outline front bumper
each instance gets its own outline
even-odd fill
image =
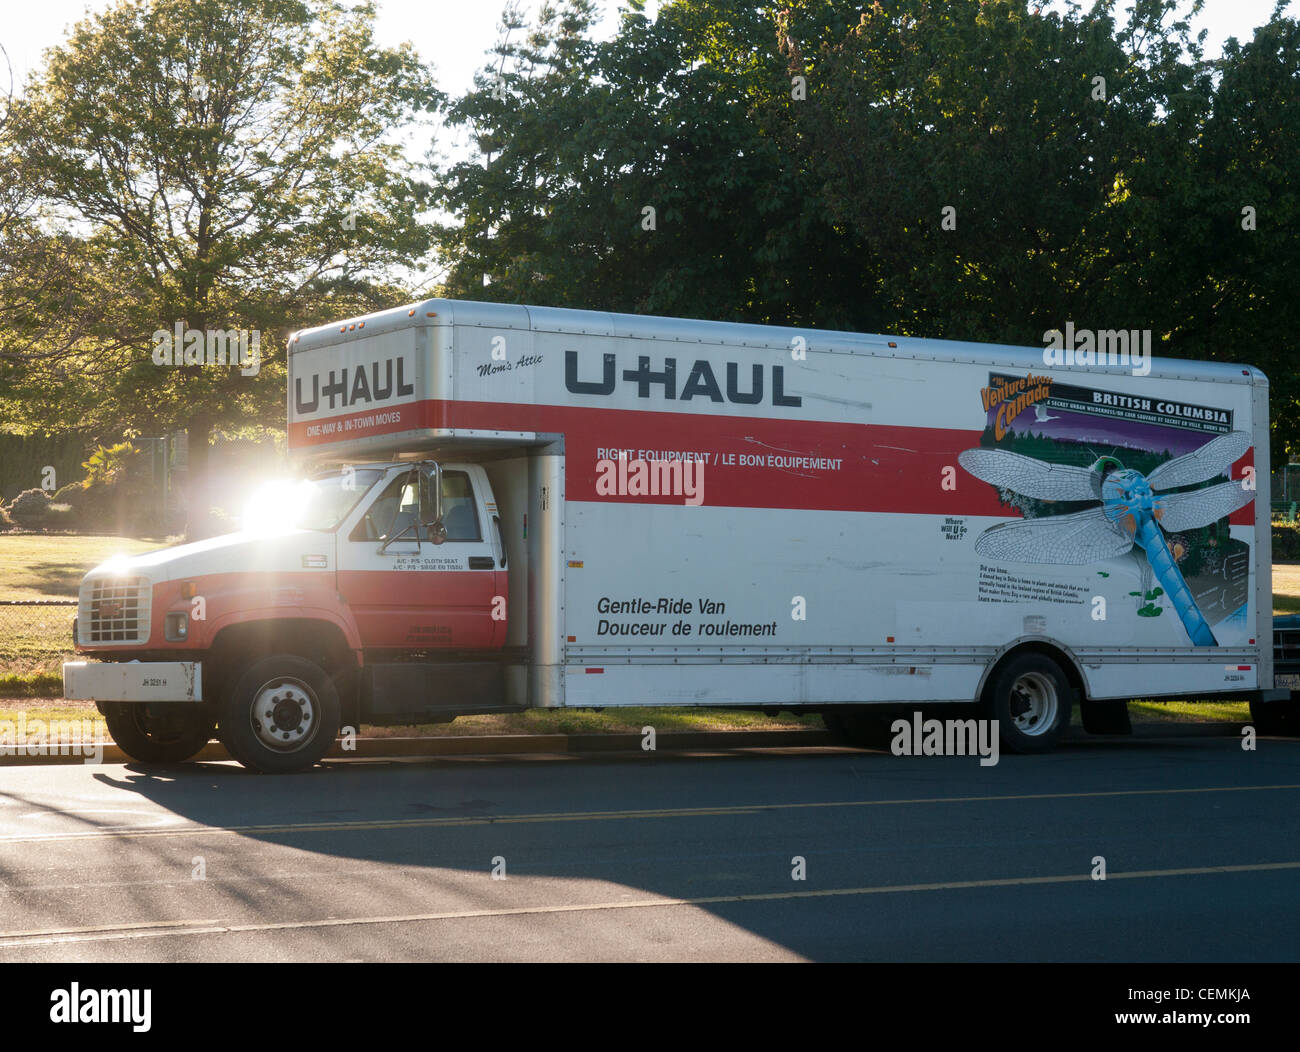
[[[69,700],[88,700],[106,702],[202,702],[201,662],[144,662],[132,661],[122,663],[68,662],[63,665],[64,697]]]

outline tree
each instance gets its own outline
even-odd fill
[[[38,178],[29,159],[23,156],[19,146],[24,137],[14,96],[11,67],[6,50],[0,45],[0,383],[0,391],[14,382],[18,368],[26,359],[71,347],[84,332],[86,319],[74,308],[88,282],[84,247],[74,236],[53,234],[42,227],[44,208]]]
[[[1245,45],[1231,39],[1217,65],[1212,110],[1194,144],[1183,181],[1179,183],[1156,264],[1173,276],[1175,292],[1167,303],[1182,355],[1189,357],[1255,364],[1269,376],[1273,462],[1279,465],[1300,457],[1300,380],[1295,367],[1295,333],[1300,330],[1300,237],[1300,198],[1294,176],[1300,169],[1300,108],[1296,107],[1300,80],[1300,22],[1281,16],[1282,4]]]
[[[1297,23],[1277,13],[1248,46],[1231,42],[1220,62],[1208,63],[1189,25],[1202,0],[1135,0],[1120,23],[1113,0],[1045,12],[1020,0],[883,0],[865,5],[839,0],[788,0],[774,9],[738,0],[669,0],[650,18],[633,2],[612,40],[592,41],[590,5],[574,0],[544,10],[528,31],[513,8],[491,67],[448,110],[451,123],[471,129],[479,156],[440,171],[441,205],[459,221],[439,230],[449,295],[1038,345],[1053,328],[1150,329],[1156,355],[1260,362],[1273,372],[1275,435],[1300,446],[1300,387],[1283,358],[1297,310],[1296,153]],[[1244,205],[1257,208],[1258,230],[1242,230]]]
[[[85,230],[89,256],[115,281],[99,298],[96,332],[60,356],[25,359],[28,380],[43,374],[66,389],[81,370],[98,392],[91,420],[156,431],[184,427],[189,433],[192,526],[207,529],[205,477],[209,442],[215,430],[282,423],[285,368],[281,346],[288,329],[373,307],[392,293],[382,284],[395,266],[417,264],[429,241],[418,220],[429,190],[405,160],[395,133],[438,105],[440,96],[410,48],[380,49],[372,38],[373,7],[346,8],[334,0],[126,0],[75,27],[67,42],[48,53],[45,68],[22,102],[22,156],[47,199],[60,207],[66,230]],[[202,334],[207,348],[233,332],[257,333],[261,343],[261,369],[155,362],[175,326]]]
[[[440,203],[457,221],[440,228],[438,245],[449,264],[446,294],[697,317],[831,325],[857,318],[861,286],[855,240],[834,227],[821,209],[813,175],[799,157],[789,155],[772,129],[785,117],[771,102],[791,89],[772,22],[748,3],[665,4],[653,21],[634,2],[612,41],[591,41],[591,4],[572,0],[559,8],[545,7],[529,32],[511,8],[494,63],[448,111],[451,124],[471,128],[479,156],[439,171]],[[746,41],[723,53],[708,26],[724,16],[734,20]]]
[[[1087,328],[1146,327],[1164,288],[1140,296],[1120,278],[1121,271],[1145,270],[1151,225],[1134,226],[1139,215],[1130,185],[1135,167],[1153,163],[1165,177],[1169,139],[1176,142],[1207,93],[1197,77],[1198,45],[1187,39],[1186,21],[1164,24],[1172,2],[1139,0],[1125,29],[1117,30],[1107,1],[1083,15],[1076,6],[1046,14],[1007,0],[905,0],[872,4],[841,35],[828,34],[830,8],[846,15],[845,5],[810,1],[790,5],[785,31],[809,78],[809,103],[796,110],[799,139],[824,173],[824,192],[835,221],[856,232],[867,245],[888,306],[886,320],[891,332],[1041,345],[1044,332],[1070,321]]]

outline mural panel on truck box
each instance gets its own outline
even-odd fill
[[[1251,435],[1233,429],[1232,411],[1057,383],[1047,376],[991,374],[981,396],[988,419],[979,447],[962,452],[957,461],[971,475],[995,487],[1003,504],[1020,512],[1022,518],[991,526],[976,539],[975,551],[990,564],[980,566],[980,599],[990,601],[1080,602],[1077,584],[1020,578],[1000,570],[1004,564],[1027,563],[1069,565],[1105,564],[1124,557],[1139,559],[1140,589],[1128,592],[1140,617],[1177,617],[1194,646],[1219,646],[1213,626],[1245,627],[1249,592],[1250,545],[1229,535],[1229,518],[1254,500],[1254,490],[1234,467],[1251,452]]]

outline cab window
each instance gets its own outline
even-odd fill
[[[479,542],[482,538],[472,487],[467,472],[443,471],[442,476],[443,519],[448,542]],[[426,494],[432,478],[432,471],[426,471],[423,478]],[[431,498],[426,496],[428,503],[432,503]]]
[[[366,514],[351,535],[351,540],[372,541],[378,542],[402,534],[402,540],[415,540],[415,527],[418,514],[418,497],[416,489],[409,476],[405,474],[393,480],[373,502]]]
[[[403,474],[391,482],[374,502],[351,535],[351,540],[381,542],[386,539],[400,537],[401,542],[416,540],[417,529],[420,541],[427,541],[427,531],[418,523],[419,497],[409,475]],[[454,471],[442,473],[443,519],[448,541],[481,541],[481,532],[471,484],[467,473]],[[433,503],[429,488],[432,471],[422,471],[420,485],[424,493],[426,508],[431,508]]]

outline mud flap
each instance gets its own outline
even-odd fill
[[[1081,717],[1084,729],[1090,734],[1105,735],[1130,735],[1132,731],[1126,700],[1108,700],[1104,701],[1088,701],[1081,704]]]

